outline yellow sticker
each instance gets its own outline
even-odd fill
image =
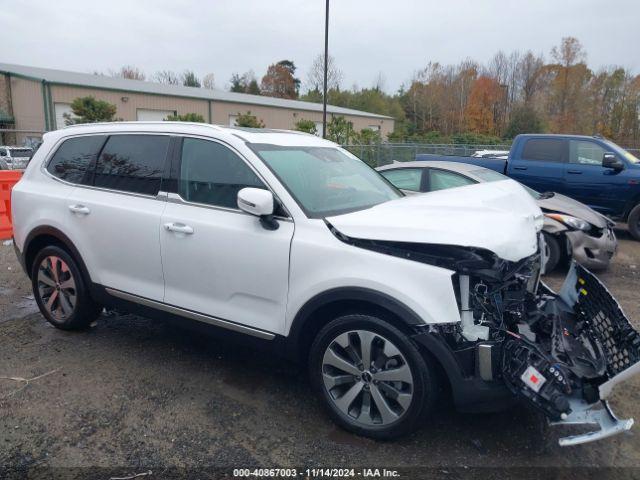
[[[587,291],[584,289],[580,289],[580,293],[581,293],[586,296],[587,295]]]
[[[585,283],[584,278],[580,278],[579,277],[578,282],[580,285],[584,285],[586,282]]]

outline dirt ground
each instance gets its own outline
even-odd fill
[[[482,478],[511,478],[552,470],[554,478],[586,478],[595,466],[598,478],[640,475],[640,430],[592,444],[562,449],[556,443],[562,432],[556,427],[549,427],[541,415],[522,405],[502,413],[474,415],[457,413],[444,400],[437,415],[417,433],[393,442],[378,442],[348,434],[334,426],[311,395],[304,371],[261,353],[183,331],[171,325],[135,316],[103,316],[95,327],[85,332],[63,332],[50,327],[36,310],[28,281],[17,263],[12,246],[0,244],[0,476],[48,478],[52,472],[73,474],[80,478],[110,478],[115,471],[123,476],[152,471],[146,478],[166,478],[169,471],[196,472],[204,468],[227,468],[255,466],[362,467],[414,467],[404,478],[418,478],[418,472],[432,472],[448,478],[458,478],[469,472],[480,471]],[[600,276],[619,301],[631,320],[640,328],[640,242],[632,241],[626,232],[620,232],[620,250],[611,268]],[[620,389],[612,403],[619,416],[640,418],[640,405],[637,393],[640,381],[637,377]],[[557,287],[563,276],[560,271],[548,280]]]

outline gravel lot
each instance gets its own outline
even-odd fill
[[[498,467],[482,470],[482,477],[506,478],[499,469],[523,467],[518,476],[541,471],[530,467],[562,467],[562,478],[587,478],[593,471],[576,467],[636,467],[622,470],[600,470],[596,478],[619,477],[624,472],[640,475],[640,430],[597,443],[565,449],[556,446],[560,431],[547,425],[542,416],[524,405],[499,414],[470,415],[457,413],[443,401],[438,415],[414,435],[394,442],[377,442],[347,434],[332,424],[311,395],[304,371],[260,353],[195,335],[172,326],[135,316],[107,316],[88,332],[72,333],[52,329],[37,312],[28,281],[15,259],[12,246],[0,243],[0,446],[0,479],[9,467],[18,477],[28,472],[34,477],[56,471],[84,478],[108,478],[112,474],[130,475],[151,470],[150,478],[166,478],[172,468],[271,466],[379,467],[423,467],[451,479],[480,467]],[[638,328],[640,320],[638,289],[640,285],[640,242],[631,241],[625,231],[620,233],[620,251],[609,271],[600,275]],[[640,381],[638,377],[621,388],[612,404],[619,415],[640,418],[640,405],[636,394]],[[548,281],[557,287],[564,275],[556,274]],[[8,378],[34,379],[28,382]]]

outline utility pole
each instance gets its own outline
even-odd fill
[[[324,60],[324,69],[323,92],[323,126],[322,137],[326,139],[327,127],[327,100],[328,66],[328,36],[329,14],[329,0],[326,0],[325,25],[325,37]]]

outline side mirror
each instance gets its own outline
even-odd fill
[[[242,210],[253,215],[260,217],[260,222],[265,229],[272,230],[276,230],[279,226],[278,222],[273,217],[275,203],[273,195],[270,191],[262,189],[248,187],[240,190],[237,195],[237,205]]]
[[[602,166],[606,168],[610,168],[616,170],[624,170],[624,164],[617,158],[615,154],[610,152],[607,152],[603,154]]]

